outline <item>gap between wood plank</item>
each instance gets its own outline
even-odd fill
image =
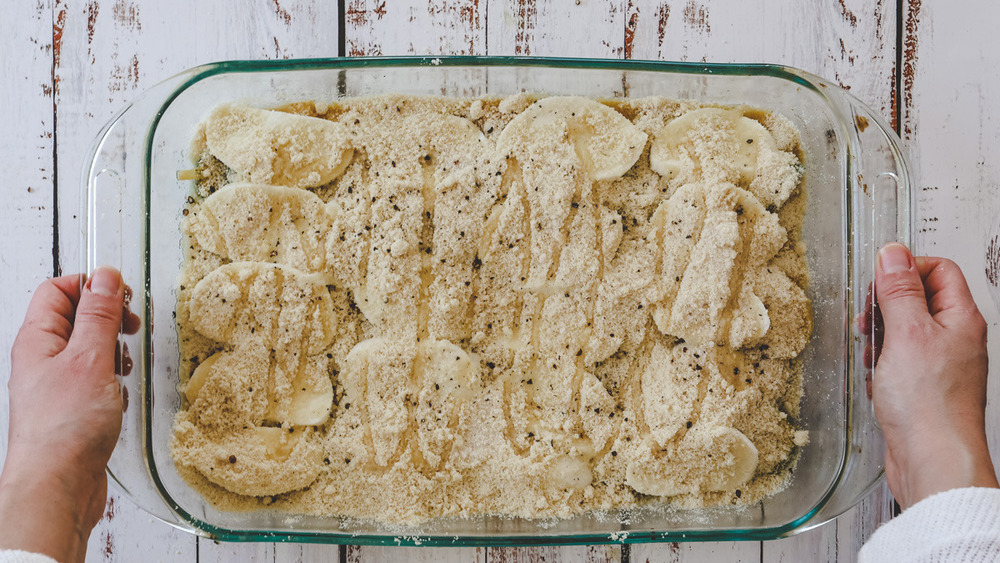
[[[346,57],[346,0],[338,0],[338,57]]]
[[[897,0],[896,13],[896,45],[894,79],[894,89],[892,101],[893,112],[892,119],[892,126],[898,135],[902,135],[901,130],[903,95],[903,73],[904,41],[905,27],[904,18],[905,0]],[[899,513],[895,510],[893,512],[894,516]]]
[[[53,242],[52,251],[53,266],[52,273],[53,277],[61,276],[62,269],[60,265],[59,248],[58,175],[58,149],[57,104],[56,100],[58,83],[56,79],[56,60],[60,52],[60,46],[56,44],[57,36],[57,24],[60,44],[62,40],[63,27],[65,24],[65,20],[61,23],[57,21],[56,1],[51,6],[52,38],[52,50],[50,79],[52,107],[52,183]]]

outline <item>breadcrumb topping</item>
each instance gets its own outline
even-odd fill
[[[802,383],[800,355],[813,331],[804,248],[800,240],[805,198],[797,131],[781,116],[745,107],[722,108],[657,98],[603,102],[577,97],[534,98],[520,95],[501,100],[386,96],[293,104],[276,111],[225,105],[213,111],[196,138],[197,190],[184,207],[186,259],[179,281],[177,312],[184,403],[176,419],[171,452],[180,473],[213,504],[234,511],[270,507],[296,513],[345,516],[394,523],[413,523],[444,516],[569,517],[582,512],[657,503],[685,507],[754,503],[786,485],[808,433],[796,426]]]

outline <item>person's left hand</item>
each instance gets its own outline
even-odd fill
[[[116,349],[118,332],[136,333],[140,320],[127,310],[126,287],[118,271],[110,268],[97,268],[81,289],[80,276],[67,276],[46,281],[37,289],[11,351],[9,440],[6,460],[0,480],[0,548],[15,548],[49,555],[61,561],[82,560],[89,534],[103,514],[107,488],[106,467],[122,426],[123,397],[115,373],[128,374],[132,363]]]

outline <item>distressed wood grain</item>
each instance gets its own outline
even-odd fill
[[[482,548],[431,548],[419,547],[345,546],[345,563],[389,563],[399,561],[405,561],[409,563],[434,563],[451,561],[469,563],[486,563],[486,550]]]
[[[620,58],[624,52],[625,0],[494,0],[489,2],[487,32],[488,55],[500,55]]]
[[[437,2],[369,0],[348,0],[346,7],[345,36],[346,52],[348,56],[432,55],[437,54],[468,55],[486,55],[486,0],[446,0]]]
[[[821,527],[826,529],[808,531],[791,537],[766,542],[762,542],[761,561],[779,563],[794,563],[804,561],[840,561],[844,559],[838,557],[838,544],[837,540],[838,522],[828,522]]]
[[[6,392],[10,369],[9,351],[22,321],[30,298],[36,286],[53,273],[52,255],[54,210],[53,167],[54,127],[51,77],[53,36],[60,31],[52,20],[51,1],[43,0],[38,2],[16,2],[4,9],[6,21],[17,22],[0,35],[0,63],[5,78],[0,85],[0,130],[6,133],[0,137],[0,157],[5,173],[3,192],[8,212],[4,221],[0,221],[0,237],[5,246],[0,256],[0,276],[4,290],[0,296],[0,339],[4,352],[0,357],[0,395],[0,419],[6,424],[0,434],[0,467],[7,448],[6,422],[8,411]]]
[[[384,0],[347,0],[345,12],[345,48],[348,56],[453,55],[486,55],[486,0],[449,0],[438,2],[407,0],[388,2]],[[444,78],[436,77],[425,84],[413,83],[407,85],[420,93],[460,96],[474,96],[484,92],[486,85],[485,73],[469,72],[452,68]],[[357,95],[347,83],[347,95]]]
[[[1000,357],[1000,311],[991,303],[986,272],[987,232],[1000,215],[1000,108],[1000,77],[995,70],[1000,62],[994,23],[1000,15],[1000,6],[987,2],[951,4],[942,0],[904,0],[904,26],[902,62],[902,132],[917,169],[916,200],[916,251],[922,254],[947,257],[955,261],[966,275],[971,291],[989,326],[989,353],[992,359],[988,387],[987,434],[995,466],[1000,467],[1000,379],[996,359]]]
[[[641,562],[698,563],[730,562],[751,563],[757,563],[761,561],[761,542],[743,541],[745,542],[686,542],[663,544],[643,544],[631,546],[630,553],[632,562]]]
[[[627,561],[627,558],[623,558],[623,551],[621,546],[612,545],[602,546],[572,546],[556,547],[552,546],[489,548],[487,552],[487,563],[539,563],[556,562],[615,563]]]
[[[199,538],[196,557],[183,559],[178,558],[177,561],[235,562],[246,563],[272,563],[277,561],[276,549],[280,544],[250,543],[231,543],[221,542]],[[301,561],[301,559],[286,558],[280,561]],[[334,556],[331,560],[337,559]]]
[[[836,541],[838,561],[856,561],[858,551],[880,525],[893,517],[893,499],[886,483],[884,482],[860,502],[858,506],[837,519],[837,532]]]
[[[631,561],[635,563],[658,563],[713,562],[754,563],[760,561],[761,542],[700,542],[696,543],[646,544],[631,546]]]
[[[274,559],[275,563],[294,562],[329,562],[340,561],[343,551],[347,548],[337,545],[297,544],[278,543],[274,545]]]
[[[130,499],[117,491],[115,486],[111,485],[105,511],[101,521],[91,534],[87,552],[87,561],[118,562],[130,562],[141,556],[143,561],[155,562],[194,561],[197,557],[197,546],[194,536],[171,527],[154,518],[134,505]]]

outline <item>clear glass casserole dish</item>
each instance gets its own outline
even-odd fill
[[[865,391],[864,339],[855,334],[853,320],[863,310],[878,247],[889,240],[911,241],[911,183],[907,159],[895,134],[878,115],[843,90],[801,70],[769,65],[725,65],[567,59],[441,57],[222,62],[193,68],[152,88],[110,122],[98,137],[86,172],[88,225],[83,237],[87,272],[102,264],[119,265],[135,292],[131,307],[143,316],[143,328],[136,336],[122,336],[136,361],[133,374],[121,379],[130,399],[119,444],[109,464],[109,474],[140,506],[169,524],[219,540],[411,545],[510,545],[773,539],[812,528],[848,510],[882,479],[884,444]],[[541,522],[506,518],[442,519],[411,528],[390,529],[371,523],[263,511],[247,513],[223,512],[213,507],[178,475],[168,451],[173,419],[182,402],[177,388],[179,355],[174,316],[177,278],[182,264],[180,217],[192,183],[176,179],[177,171],[190,167],[188,149],[197,126],[217,104],[237,100],[265,108],[303,100],[333,101],[339,98],[387,93],[448,96],[503,96],[521,92],[601,98],[659,96],[718,104],[745,104],[783,114],[800,129],[808,200],[803,237],[810,271],[816,330],[803,356],[805,385],[800,425],[811,433],[788,488],[746,509],[717,508],[694,511],[637,509],[621,514],[587,514],[566,520]]]

